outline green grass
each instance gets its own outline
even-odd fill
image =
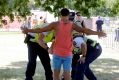
[[[27,62],[23,57],[25,56],[25,59],[27,59],[27,56],[24,55],[28,53],[26,51],[26,46],[23,42],[24,38],[23,34],[20,32],[0,32],[0,61],[6,61],[6,60],[3,60],[7,58],[6,57],[10,58],[8,60],[12,59],[14,58],[14,62],[11,60],[12,62],[4,67],[0,65],[0,80],[24,80],[25,78],[25,73]],[[114,58],[108,58],[108,55],[107,58],[101,59],[103,58],[100,58],[95,61],[91,64],[91,67],[97,77],[97,80],[119,80],[119,60],[115,60]],[[40,61],[38,61],[38,62],[35,75],[34,76],[34,80],[45,80],[44,70]],[[23,58],[23,61],[19,61],[18,60],[16,61],[17,58],[15,58],[16,57],[18,56],[15,55],[23,54],[18,57],[18,58],[19,59],[21,60]],[[118,54],[114,53],[116,54],[110,52],[109,55],[109,57],[113,54],[118,56]],[[10,56],[10,57],[8,56],[9,54]],[[9,35],[6,34],[11,34]],[[3,54],[4,56],[1,55]],[[1,62],[3,63],[5,62]],[[15,52],[16,51],[18,52]]]
[[[0,80],[24,80],[25,78],[25,73],[27,62],[23,61],[25,62],[21,61],[23,62],[17,62],[13,63],[10,65],[9,65],[5,68],[0,68]],[[34,76],[34,80],[44,80],[45,79],[43,67],[42,67],[40,62],[38,62],[35,75]]]
[[[106,59],[99,59],[94,62],[91,66],[91,68],[94,72],[97,77],[97,80],[118,80],[119,78],[119,71],[118,69],[119,65],[119,61],[112,59],[108,58]],[[24,80],[25,78],[25,74],[26,66],[27,62],[26,61],[23,61],[19,62],[15,62],[10,64],[12,65],[8,65],[7,68],[0,68],[0,80]],[[44,71],[43,67],[42,66],[40,61],[38,61],[38,62],[35,75],[34,76],[34,80],[45,80]],[[10,68],[11,67],[13,68]]]

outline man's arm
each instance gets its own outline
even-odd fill
[[[22,32],[25,33],[31,32],[34,33],[38,33],[50,31],[54,29],[54,26],[55,22],[54,22],[52,23],[51,23],[47,26],[46,27],[33,29],[21,28]]]
[[[91,30],[92,29],[78,27],[78,25],[74,24],[73,25],[73,30],[75,30],[75,31],[84,33],[88,35],[95,35],[102,36],[106,36],[106,34],[102,32],[99,32]]]
[[[52,43],[48,51],[48,52],[52,54],[53,52],[53,48],[55,44],[55,40],[53,39]]]
[[[44,42],[43,40],[45,36],[44,34],[40,33],[39,36],[38,41],[37,41],[39,45],[45,49],[49,48],[48,47]]]

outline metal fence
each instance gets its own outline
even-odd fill
[[[109,23],[105,23],[103,27],[103,30],[107,33],[107,37],[102,39],[101,39],[103,43],[103,45],[104,45],[109,48],[119,49],[119,18],[118,20],[116,19],[111,19]],[[118,21],[118,22],[117,23],[117,21]]]

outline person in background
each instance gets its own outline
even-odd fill
[[[39,23],[40,27],[44,22],[43,21],[43,17],[41,16],[40,15]]]
[[[31,21],[31,17],[28,17],[28,28],[31,29],[32,28]]]
[[[34,15],[33,22],[32,28],[33,27],[37,27],[38,26],[38,22],[37,15]]]
[[[96,20],[97,30],[99,32],[103,31],[102,30],[103,21],[100,17],[99,15],[97,22]]]
[[[33,32],[36,33],[40,33],[49,31],[54,30],[55,32],[55,43],[53,47],[53,65],[54,75],[53,73],[54,77],[53,75],[54,80],[60,80],[60,71],[62,66],[63,66],[63,70],[64,78],[66,80],[71,80],[71,72],[72,56],[73,45],[72,36],[72,31],[75,30],[78,32],[80,32],[92,35],[97,35],[101,37],[102,36],[106,36],[106,34],[102,32],[93,31],[89,29],[83,28],[78,27],[76,24],[72,23],[69,19],[69,13],[70,13],[68,9],[66,8],[62,8],[60,14],[61,12],[61,19],[58,21],[50,23],[47,27],[34,29],[21,28],[23,33]],[[85,55],[81,55],[84,56],[85,58]],[[65,41],[65,45],[64,43]]]
[[[48,23],[46,19],[47,18],[44,18],[43,23]]]

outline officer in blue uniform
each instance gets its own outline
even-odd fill
[[[85,57],[84,55],[85,59],[85,62],[84,63],[80,63],[80,56],[77,54],[76,53],[74,57],[78,57],[76,58],[72,58],[75,60],[72,60],[76,62],[73,64],[72,70],[74,70],[74,72],[72,74],[72,79],[75,80],[84,80],[84,74],[86,76],[88,80],[97,80],[97,79],[93,72],[90,68],[89,66],[93,61],[99,57],[102,52],[102,48],[101,48],[100,44],[90,39],[87,39],[87,53]]]
[[[53,80],[51,67],[49,54],[47,50],[47,48],[43,48],[40,44],[40,43],[37,42],[39,38],[38,39],[39,35],[35,33],[28,33],[26,38],[24,42],[27,44],[28,52],[28,62],[25,75],[26,75],[26,76],[25,80],[33,80],[33,77],[35,73],[36,66],[37,60],[36,62],[37,59],[37,55],[40,59],[41,63],[42,64],[45,71],[45,74],[46,80]]]

